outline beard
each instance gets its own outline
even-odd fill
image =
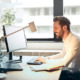
[[[55,35],[56,33],[56,38],[59,39],[63,38],[64,32],[62,29],[60,32],[56,32]]]

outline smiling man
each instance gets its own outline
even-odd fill
[[[55,17],[54,20],[54,33],[55,33],[57,38],[59,39],[60,38],[64,38],[65,39],[70,32],[70,22],[67,18],[63,17]]]
[[[39,57],[35,60],[38,61],[40,61],[44,63],[48,63],[49,65],[49,63],[59,66],[65,66],[69,64],[71,61],[72,63],[71,67],[76,67],[78,70],[80,67],[80,38],[74,34],[70,31],[70,23],[69,19],[68,19],[65,17],[61,16],[57,16],[56,18],[55,16],[53,22],[54,20],[53,28],[54,26],[54,33],[56,34],[57,38],[57,39],[62,38],[64,43],[64,46],[62,52],[58,53],[58,54],[46,57]]]

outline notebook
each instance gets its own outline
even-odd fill
[[[32,71],[47,71],[54,70],[58,70],[62,68],[64,66],[58,66],[46,64],[41,64],[43,65],[31,66],[30,67]]]

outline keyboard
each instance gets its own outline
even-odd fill
[[[6,69],[8,71],[22,71],[23,70],[21,66],[17,63],[13,63],[9,62],[10,63],[2,63],[1,66],[2,69]]]
[[[27,63],[27,64],[34,65],[41,65],[43,63],[38,61],[36,62],[35,63],[36,58],[34,58],[30,59]]]

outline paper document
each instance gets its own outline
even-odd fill
[[[30,66],[31,70],[35,71],[39,71],[50,70],[55,70],[60,69],[64,66],[59,66],[46,64],[41,64],[43,65],[37,65],[31,66],[33,65]]]

